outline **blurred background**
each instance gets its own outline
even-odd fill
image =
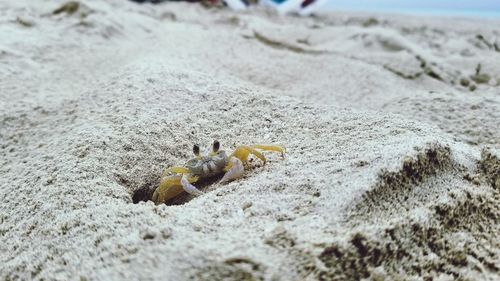
[[[270,6],[273,6],[284,13],[291,12],[302,12],[305,16],[316,10],[358,11],[367,12],[400,13],[428,15],[451,16],[468,16],[481,17],[500,18],[500,0],[358,0],[354,1],[350,0],[131,0],[137,2],[147,2],[158,3],[168,1],[174,1],[203,2],[208,5],[221,5],[222,2],[234,9],[243,9],[246,5],[259,3]]]
[[[455,15],[487,17],[500,17],[500,0],[359,0],[355,1],[349,0],[329,0],[326,6],[329,9],[345,11],[366,11],[391,12],[417,14]]]

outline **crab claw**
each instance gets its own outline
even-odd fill
[[[185,176],[187,175],[183,175],[180,181],[181,184],[183,189],[188,193],[194,195],[199,195],[203,194],[203,192],[199,190],[193,185],[189,182],[187,177]]]
[[[153,194],[152,199],[156,203],[154,204],[159,204],[164,203],[180,194],[185,190],[189,189],[190,191],[197,188],[191,187],[191,183],[197,182],[198,177],[194,176],[188,176],[184,175],[182,176],[176,175],[169,176],[162,177],[160,184]],[[182,183],[183,180],[187,182],[190,186]],[[183,186],[187,186],[186,188]]]
[[[230,181],[239,178],[243,175],[244,171],[244,167],[242,161],[236,157],[231,157],[228,166],[227,166],[229,169],[224,175],[220,182],[222,183]]]

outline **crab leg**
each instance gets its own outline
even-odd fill
[[[250,153],[254,154],[256,156],[264,162],[264,164],[266,163],[266,159],[263,154],[262,154],[256,150],[249,146],[240,146],[236,148],[236,149],[231,155],[230,157],[235,157],[239,159],[244,164],[248,166],[248,164],[247,160]]]
[[[239,178],[243,175],[244,171],[244,167],[242,162],[239,158],[235,157],[230,157],[230,161],[226,167],[228,170],[224,175],[220,182],[222,182],[221,183],[230,181]]]
[[[283,147],[279,146],[260,145],[253,145],[250,147],[263,150],[272,151],[280,152],[283,158],[285,151],[285,149]]]
[[[266,159],[264,155],[255,149],[257,149],[280,152],[283,157],[285,151],[283,147],[279,146],[257,145],[252,145],[250,146],[240,146],[236,148],[236,149],[231,156],[237,157],[239,159],[246,165],[248,166],[248,162],[247,161],[249,155],[252,154],[259,158],[261,161],[262,159],[264,166],[266,163]]]

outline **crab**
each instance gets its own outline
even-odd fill
[[[245,168],[249,169],[251,166],[248,160],[251,153],[262,161],[264,166],[266,163],[266,159],[262,153],[257,150],[280,152],[283,158],[285,151],[283,147],[275,145],[260,145],[238,146],[233,153],[228,156],[224,150],[220,150],[220,144],[217,140],[213,142],[212,149],[204,154],[200,153],[200,148],[197,144],[193,146],[193,152],[196,157],[188,160],[184,167],[176,166],[167,169],[162,173],[160,184],[153,193],[152,200],[157,204],[164,203],[176,197],[184,192],[195,195],[199,195],[204,194],[192,184],[202,179],[223,175],[221,183],[228,182],[239,178],[243,175]]]

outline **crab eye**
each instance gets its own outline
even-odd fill
[[[200,154],[200,147],[198,145],[194,145],[193,148],[193,153],[197,156],[201,155]]]
[[[217,152],[219,150],[220,146],[220,145],[219,141],[215,140],[213,144],[213,152]]]

